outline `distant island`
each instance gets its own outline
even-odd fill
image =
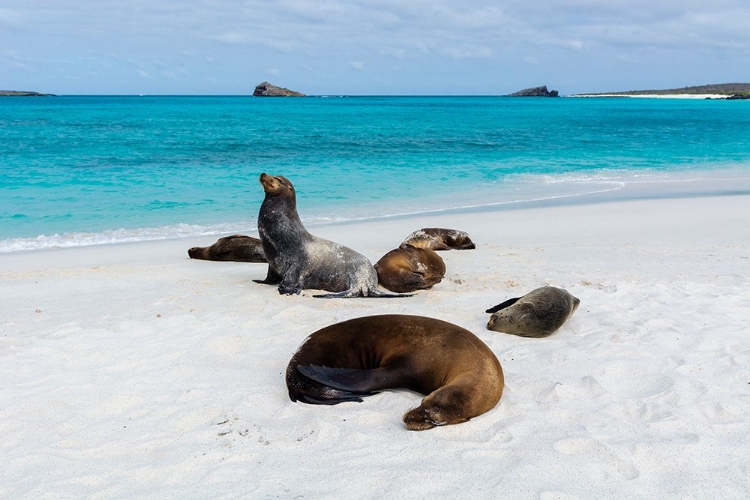
[[[0,90],[0,96],[30,96],[34,97],[45,96],[53,96],[56,94],[51,94],[43,93],[28,91],[16,91]]]
[[[266,81],[265,81],[256,86],[253,96],[270,97],[301,97],[306,95],[299,92],[276,86]]]
[[[724,84],[715,84],[668,89],[650,90],[638,90],[596,93],[572,94],[571,97],[628,97],[649,96],[662,97],[687,95],[715,99],[750,99],[750,83],[726,83]]]
[[[548,90],[546,85],[543,86],[528,88],[519,91],[508,95],[508,97],[558,97],[559,94],[557,90]]]

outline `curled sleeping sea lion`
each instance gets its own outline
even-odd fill
[[[188,250],[189,257],[193,259],[209,260],[214,261],[230,261],[264,263],[267,262],[262,247],[260,239],[237,234],[220,238],[213,244],[207,247],[193,247]]]
[[[576,311],[581,301],[565,290],[550,286],[546,286],[534,290],[521,297],[510,299],[485,311],[489,313],[493,313],[487,325],[487,329],[526,337],[545,337],[557,330]]]
[[[474,334],[456,325],[433,318],[405,315],[377,315],[353,319],[325,327],[310,335],[291,358],[286,371],[286,383],[291,400],[314,404],[336,404],[348,401],[362,402],[361,398],[385,389],[406,388],[426,395],[419,406],[407,412],[402,418],[409,430],[424,430],[437,426],[464,422],[493,408],[500,399],[504,386],[504,377],[500,363],[491,350]]]
[[[437,253],[428,248],[420,248],[403,244],[397,249],[392,250],[383,256],[374,266],[377,273],[379,285],[395,292],[410,292],[421,289],[428,289],[441,281],[445,274],[446,268],[444,261]]]
[[[267,278],[255,282],[278,285],[279,294],[298,294],[304,289],[326,290],[333,293],[314,296],[323,298],[350,297],[400,297],[405,295],[387,294],[377,289],[377,275],[375,269],[366,257],[343,245],[314,236],[307,231],[300,220],[296,207],[296,195],[292,183],[283,176],[272,176],[263,173],[259,178],[265,192],[265,198],[261,206],[258,218],[258,229],[264,252],[269,264]]]
[[[425,228],[412,232],[403,242],[403,244],[409,244],[416,247],[423,248],[429,248],[436,251],[456,249],[458,250],[475,249],[476,247],[474,243],[466,232],[458,230],[439,228]]]

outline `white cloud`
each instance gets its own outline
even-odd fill
[[[136,60],[140,71],[153,76],[189,73],[195,82],[241,82],[270,72],[266,67],[285,72],[290,89],[300,81],[341,85],[335,89],[318,89],[322,92],[356,92],[350,86],[362,81],[346,70],[367,68],[369,74],[390,73],[395,62],[400,68],[396,88],[421,88],[427,81],[440,81],[448,91],[456,86],[445,74],[472,81],[486,81],[498,67],[503,67],[503,83],[514,87],[510,74],[520,79],[531,65],[548,68],[553,62],[560,78],[570,81],[604,77],[598,66],[604,61],[613,61],[606,77],[617,78],[617,61],[631,61],[622,67],[622,76],[647,80],[653,74],[654,60],[664,60],[664,69],[678,79],[695,74],[696,68],[713,68],[717,59],[739,79],[746,78],[750,54],[750,4],[745,0],[715,0],[708,2],[626,0],[539,0],[533,3],[526,0],[465,0],[459,4],[453,0],[283,0],[159,0],[133,0],[129,2],[78,0],[24,0],[12,8],[0,8],[0,57],[7,81],[20,85],[29,80],[30,68],[45,68],[48,74],[58,71],[68,74],[84,74],[94,64],[101,75],[96,84],[121,88],[122,76]],[[304,77],[289,68],[305,68]],[[366,83],[374,86],[380,80],[373,78]],[[649,66],[639,67],[648,58]]]
[[[492,58],[492,51],[487,47],[465,47],[461,48],[457,47],[450,47],[439,50],[440,52],[449,56],[455,59],[476,58]]]

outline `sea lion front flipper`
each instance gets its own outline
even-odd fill
[[[277,285],[281,283],[282,279],[280,275],[273,271],[269,264],[267,276],[264,280],[252,280],[255,282],[260,284]]]
[[[364,395],[369,395],[379,390],[404,385],[399,383],[400,373],[396,370],[383,367],[369,370],[340,368],[333,368],[316,365],[298,365],[297,370],[308,378],[332,388]]]
[[[490,308],[486,310],[486,313],[494,313],[500,310],[508,307],[516,303],[521,297],[515,297],[517,298],[512,298],[502,303]]]

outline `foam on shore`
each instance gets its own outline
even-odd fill
[[[633,172],[598,172],[561,175],[516,175],[499,182],[476,187],[471,193],[452,193],[427,199],[420,199],[380,202],[365,206],[333,207],[310,207],[311,198],[300,195],[299,205],[304,223],[312,227],[333,224],[345,224],[423,216],[431,214],[468,213],[538,207],[598,203],[629,199],[716,196],[750,193],[750,173],[742,168],[726,169],[716,168],[709,170],[686,171],[673,173]],[[258,234],[254,211],[244,220],[205,225],[183,223],[158,227],[121,228],[99,232],[76,232],[0,240],[0,254],[12,252],[113,244],[235,234]]]

